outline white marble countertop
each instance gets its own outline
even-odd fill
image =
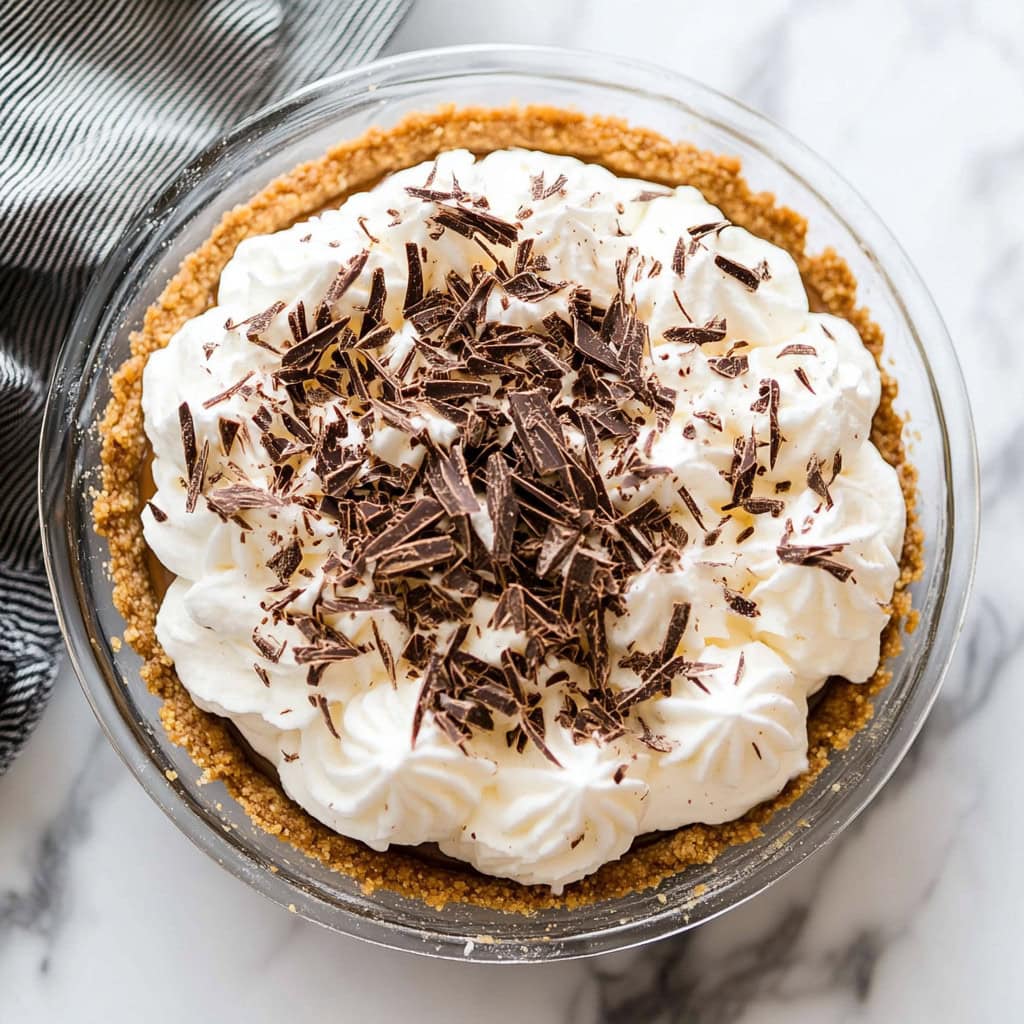
[[[1024,365],[1019,327],[1024,320],[1024,7],[1018,0],[764,0],[755,4],[522,0],[500,5],[470,0],[421,0],[388,51],[473,41],[543,42],[615,51],[675,67],[734,95],[788,127],[844,172],[891,226],[928,282],[960,348],[975,409],[983,470],[983,536],[976,593],[954,670],[914,751],[871,808],[843,837],[754,902],[690,934],[633,953],[546,967],[482,967],[430,961],[379,949],[328,933],[269,904],[195,850],[150,801],[104,741],[69,670],[61,670],[53,703],[23,755],[0,784],[0,1021],[21,1022],[280,1020],[614,1022],[987,1021],[1024,1019],[1024,1000],[1017,973],[1024,944],[1024,819],[1011,796],[1024,772],[1024,689],[1024,606],[1017,596],[1024,560],[1017,521],[1024,488],[1024,418],[1019,381]]]

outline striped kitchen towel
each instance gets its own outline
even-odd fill
[[[412,0],[0,0],[0,497],[0,774],[6,769],[40,715],[52,683],[60,642],[41,562],[35,502],[36,450],[49,370],[82,292],[132,214],[152,195],[171,170],[236,121],[309,82],[373,57],[397,25]]]

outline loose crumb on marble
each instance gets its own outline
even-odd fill
[[[736,158],[711,154],[619,120],[543,106],[497,108],[450,108],[409,116],[390,129],[374,129],[279,177],[249,201],[225,213],[206,242],[186,258],[130,339],[130,356],[112,376],[110,401],[100,427],[102,484],[93,507],[96,530],[108,540],[114,604],[125,619],[124,640],[142,657],[141,679],[163,701],[159,716],[171,741],[185,749],[208,780],[220,780],[255,825],[356,882],[368,894],[381,887],[440,908],[453,901],[524,914],[551,907],[574,908],[648,889],[691,866],[711,864],[726,848],[758,838],[773,814],[801,796],[823,771],[833,750],[843,750],[873,715],[872,700],[893,678],[887,664],[901,649],[901,623],[914,624],[909,587],[923,572],[923,536],[915,515],[917,473],[905,455],[903,421],[894,406],[898,386],[882,365],[883,332],[857,300],[857,281],[847,264],[832,248],[812,255],[805,251],[806,220],[797,213],[777,204],[771,193],[750,191]],[[242,238],[281,230],[372,186],[387,173],[425,161],[450,148],[467,148],[479,155],[513,145],[573,156],[602,165],[617,174],[663,184],[695,186],[732,221],[788,251],[796,261],[815,308],[849,319],[879,364],[883,393],[870,436],[882,455],[899,473],[908,513],[900,575],[891,604],[891,619],[881,638],[882,663],[868,683],[833,682],[808,721],[808,771],[790,782],[778,797],[723,825],[690,825],[643,844],[555,896],[548,889],[480,875],[472,870],[432,864],[401,848],[378,853],[323,826],[286,797],[278,784],[254,766],[224,721],[195,707],[155,636],[155,618],[161,597],[143,539],[140,515],[148,449],[141,408],[142,373],[149,353],[164,346],[183,323],[213,305],[220,273]],[[476,943],[493,942],[492,936],[477,936]]]

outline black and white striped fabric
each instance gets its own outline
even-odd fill
[[[36,524],[35,457],[49,370],[84,287],[130,217],[179,164],[237,120],[306,83],[372,57],[395,28],[412,0],[0,0],[0,774],[5,770],[37,720],[50,690],[60,643],[41,563]]]

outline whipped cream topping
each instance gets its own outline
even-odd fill
[[[696,191],[629,180],[571,158],[529,151],[450,151],[285,232],[243,240],[221,276],[217,306],[189,321],[145,367],[143,405],[156,491],[142,515],[147,544],[175,577],[158,613],[157,636],[198,705],[229,718],[275,767],[286,793],[328,827],[376,848],[429,843],[487,873],[560,889],[624,853],[642,832],[734,820],[806,769],[807,700],[832,674],[863,682],[876,669],[904,533],[904,504],[897,476],[868,439],[881,385],[874,360],[848,322],[813,312],[790,255],[729,222]]]

